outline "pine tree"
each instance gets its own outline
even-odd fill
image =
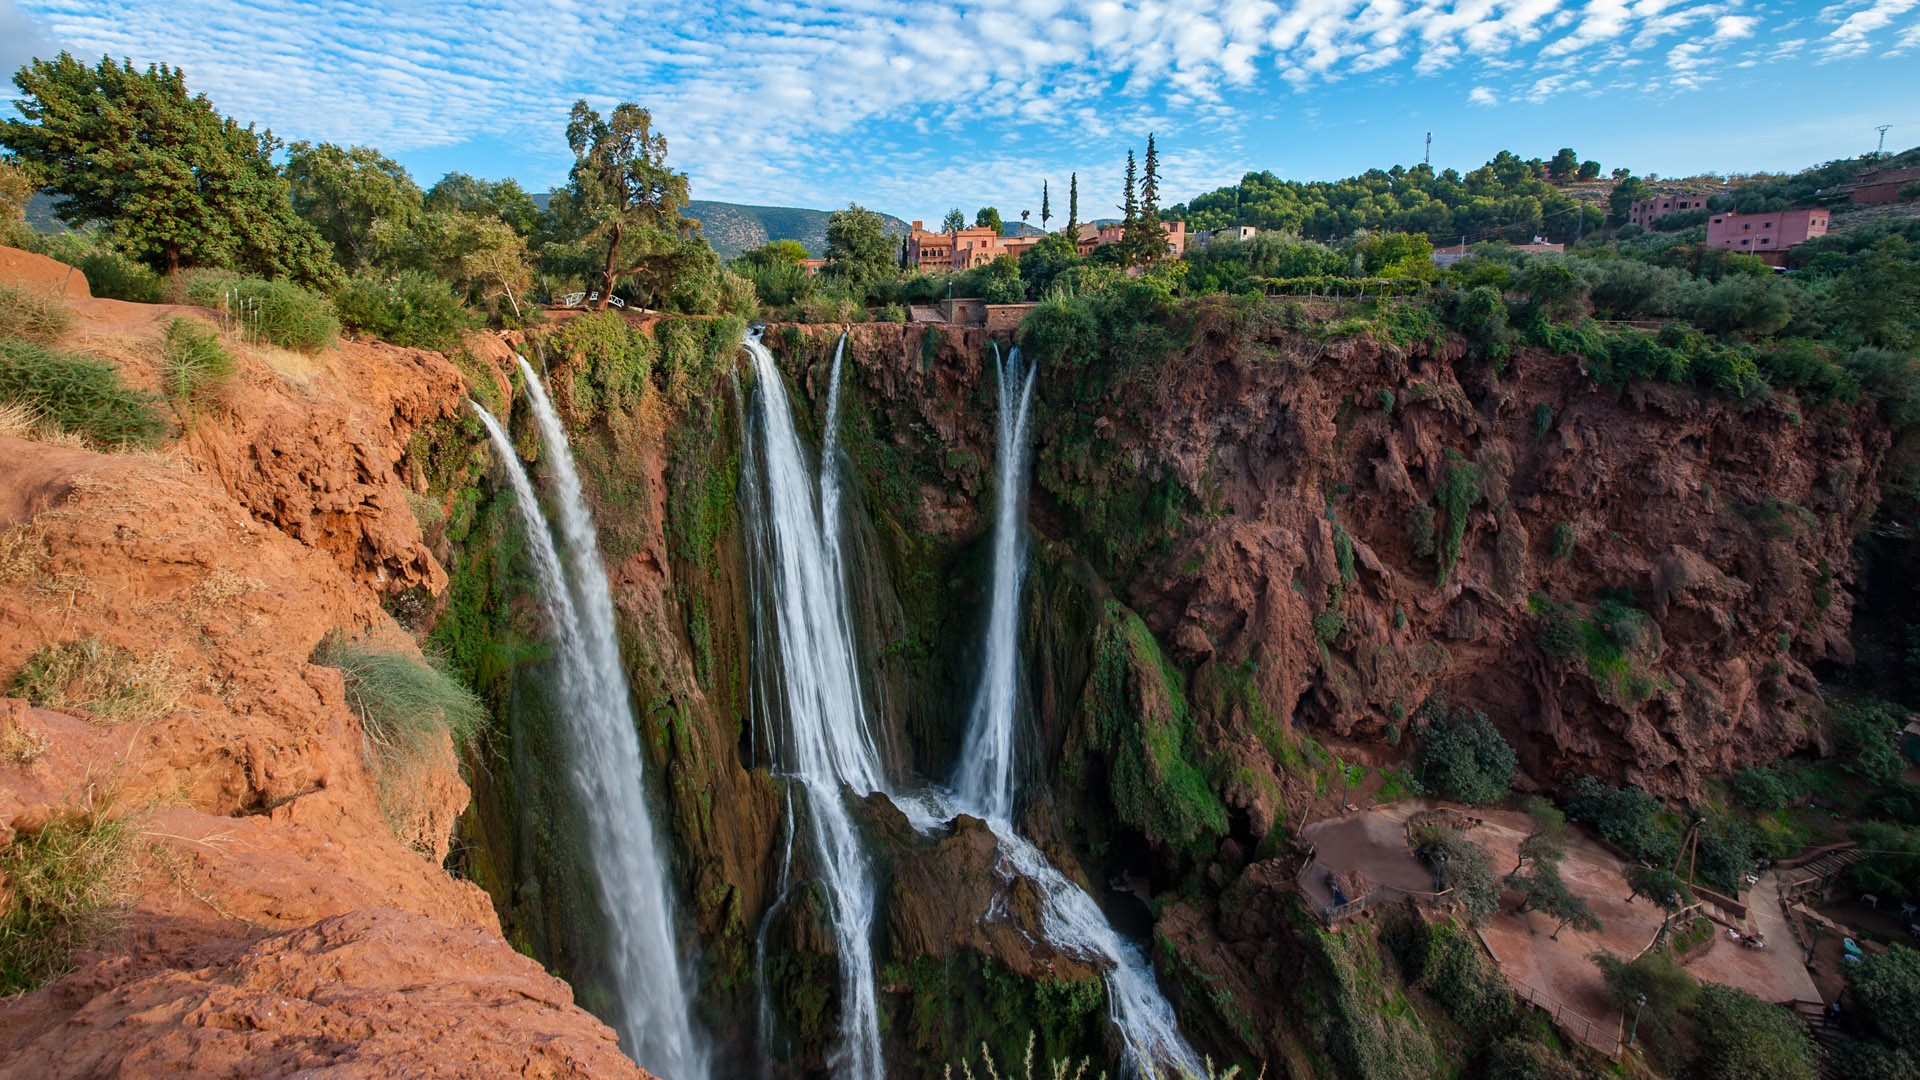
[[[1158,172],[1156,143],[1154,135],[1150,132],[1145,156],[1143,182],[1141,190],[1142,215],[1151,220],[1158,220]]]
[[[198,266],[221,267],[312,285],[330,286],[340,277],[329,246],[317,230],[294,213],[287,180],[271,160],[282,144],[271,134],[220,115],[205,95],[190,95],[181,70],[160,65],[137,72],[129,60],[117,65],[105,58],[91,67],[64,52],[52,60],[32,60],[12,77],[22,96],[14,101],[20,119],[0,119],[0,145],[9,149],[34,183],[61,197],[56,213],[71,226],[102,225],[113,246],[153,268],[167,273]]]
[[[1043,231],[1051,217],[1049,185],[1043,180],[1043,195],[1040,213]]]
[[[1123,188],[1123,221],[1122,238],[1123,262],[1128,265],[1151,261],[1157,256],[1160,243],[1160,231],[1157,221],[1145,213],[1136,195],[1137,175],[1135,155],[1129,150]]]

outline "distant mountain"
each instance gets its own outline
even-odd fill
[[[56,234],[70,231],[69,227],[55,215],[55,208],[58,201],[57,197],[43,192],[37,192],[30,199],[25,209],[25,215],[28,225],[37,232],[45,234]]]
[[[700,221],[703,235],[722,259],[731,258],[750,248],[760,246],[772,240],[794,239],[803,244],[814,258],[825,253],[828,211],[786,207],[755,206],[694,199],[683,211],[684,215]],[[886,235],[904,236],[909,230],[908,223],[898,218],[881,214]]]

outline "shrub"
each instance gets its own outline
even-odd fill
[[[1816,1050],[1805,1027],[1792,1013],[1743,991],[1711,983],[1701,986],[1698,1003],[1693,1011],[1695,1055],[1693,1075],[1709,1080],[1813,1080],[1816,1076]]]
[[[1576,534],[1572,525],[1565,521],[1559,521],[1554,525],[1551,536],[1550,556],[1557,560],[1564,560],[1573,554],[1576,541]]]
[[[447,733],[457,751],[468,747],[485,723],[486,711],[477,696],[430,660],[422,659],[368,642],[351,642],[336,633],[324,640],[316,650],[314,663],[339,669],[345,680],[348,701],[361,720],[371,751],[377,760],[431,752],[441,732]]]
[[[1570,818],[1592,822],[1603,837],[1627,851],[1631,856],[1662,864],[1670,863],[1679,850],[1679,840],[1660,822],[1663,806],[1648,793],[1637,787],[1613,788],[1590,777],[1579,777],[1570,784],[1565,805]]]
[[[1451,889],[1456,900],[1460,902],[1470,922],[1481,923],[1498,909],[1500,887],[1492,868],[1490,855],[1484,846],[1470,841],[1456,830],[1442,826],[1428,826],[1415,835],[1417,855],[1434,870],[1436,889]]]
[[[387,280],[364,276],[354,278],[335,295],[334,305],[342,326],[349,331],[407,347],[447,351],[457,347],[473,320],[447,283],[424,273],[409,270]]]
[[[59,293],[41,293],[18,287],[0,285],[0,337],[18,338],[42,344],[53,344],[71,329],[73,317]]]
[[[1421,707],[1420,714],[1428,720],[1422,762],[1424,782],[1430,789],[1471,804],[1495,804],[1506,797],[1516,764],[1516,754],[1483,712],[1461,708],[1448,713],[1444,699],[1436,697]]]
[[[1896,943],[1885,952],[1869,956],[1860,964],[1846,965],[1848,992],[1855,1011],[1884,1041],[1915,1055],[1920,1055],[1920,994],[1920,950]]]
[[[77,436],[97,448],[145,447],[158,443],[169,427],[149,394],[124,384],[116,367],[97,358],[53,350],[23,341],[0,340],[0,403],[15,403],[27,409],[40,421]]]
[[[603,407],[622,410],[638,403],[648,384],[656,352],[655,341],[644,332],[632,328],[618,311],[606,311],[578,316],[558,326],[547,339],[548,350],[567,359],[571,409],[583,421]]]
[[[1481,498],[1480,474],[1474,466],[1457,461],[1449,466],[1436,493],[1436,500],[1445,515],[1445,532],[1438,537],[1440,565],[1437,584],[1444,585],[1461,556],[1471,507]]]
[[[1850,832],[1867,856],[1848,868],[1849,879],[1860,892],[1910,901],[1920,900],[1920,832],[1884,822],[1868,822],[1857,824]]]
[[[1608,998],[1625,1009],[1634,1009],[1641,995],[1645,995],[1645,1005],[1639,1007],[1640,1022],[1657,1030],[1664,1030],[1680,1016],[1693,1008],[1699,997],[1700,985],[1664,951],[1653,948],[1630,962],[1605,952],[1596,953],[1591,959],[1600,969]]]
[[[80,258],[75,265],[84,273],[93,296],[138,303],[155,304],[162,302],[164,294],[164,278],[150,268],[111,249],[97,248]]]
[[[1408,980],[1445,1009],[1450,1018],[1467,1030],[1483,1037],[1510,1023],[1516,1015],[1516,1000],[1501,974],[1470,936],[1448,920],[1430,923],[1416,919],[1409,928],[1412,946],[1402,958]]]
[[[1406,516],[1407,529],[1415,554],[1421,557],[1431,557],[1436,551],[1436,515],[1434,506],[1423,503],[1409,509]]]
[[[1581,652],[1585,642],[1585,634],[1573,612],[1562,605],[1554,604],[1542,614],[1539,630],[1536,634],[1536,641],[1543,655],[1554,661],[1568,660]]]
[[[191,303],[220,310],[244,336],[299,351],[314,352],[333,344],[340,325],[325,298],[291,283],[217,274],[196,275],[187,283],[186,298]]]
[[[1877,701],[1852,701],[1836,704],[1830,712],[1830,723],[1838,754],[1844,761],[1843,766],[1847,771],[1870,781],[1884,783],[1899,777],[1905,766],[1894,740],[1905,719],[1895,707]]]
[[[127,885],[127,856],[133,832],[124,820],[93,809],[78,815],[56,817],[32,831],[20,831],[0,853],[0,879],[6,885],[5,910],[0,915],[0,997],[30,990],[68,971],[72,951],[105,928],[115,906],[124,898]]]
[[[205,391],[224,385],[235,372],[235,360],[220,343],[215,333],[186,318],[176,317],[168,325],[161,363],[163,381],[169,395],[177,402],[193,402]]]
[[[1793,791],[1781,774],[1772,768],[1748,766],[1736,770],[1729,783],[1730,790],[1735,799],[1747,807],[1762,811],[1774,811],[1784,808],[1793,798]]]

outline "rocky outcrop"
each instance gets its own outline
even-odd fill
[[[312,358],[231,342],[241,369],[223,398],[185,415],[182,435],[151,454],[103,454],[68,446],[0,437],[0,686],[10,684],[32,659],[75,648],[114,668],[109,709],[94,686],[35,684],[34,694],[67,702],[35,708],[17,697],[0,700],[0,846],[72,818],[114,819],[125,832],[124,903],[71,960],[72,974],[0,1006],[0,1076],[249,1076],[322,1069],[350,1075],[640,1076],[619,1053],[612,1031],[573,1004],[569,989],[507,946],[486,893],[441,868],[469,793],[444,735],[402,787],[381,787],[339,671],[312,663],[316,645],[331,632],[374,638],[403,653],[416,645],[385,607],[402,586],[430,595],[446,583],[410,504],[415,427],[455,411],[464,381],[443,357],[352,343]],[[131,381],[152,385],[162,318],[204,312],[72,298],[79,320],[68,343],[116,360]]]

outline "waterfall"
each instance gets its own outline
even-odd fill
[[[1031,367],[1019,378],[1021,355],[1017,347],[1003,361],[997,342],[994,346],[998,384],[999,433],[996,454],[996,515],[992,540],[993,574],[982,681],[977,693],[954,786],[962,805],[976,807],[989,822],[1012,820],[1015,759],[1013,754],[1017,699],[1019,602],[1026,567],[1024,497],[1027,464],[1027,431],[1034,377]]]
[[[775,755],[776,767],[799,782],[804,793],[819,870],[827,887],[841,976],[841,1033],[832,1063],[836,1074],[863,1080],[879,1080],[883,1073],[872,943],[876,901],[873,873],[843,789],[862,797],[885,787],[860,688],[846,584],[840,553],[839,481],[836,475],[834,432],[824,433],[817,482],[795,424],[783,377],[766,347],[751,333],[742,342],[754,364],[759,408],[747,430],[759,435],[742,462],[749,536],[764,564],[758,614],[774,623],[778,655],[763,666],[780,682],[780,705],[787,715],[786,738]],[[828,409],[837,422],[837,390]],[[839,351],[833,369],[837,388]]]
[[[1033,369],[1022,370],[1017,347],[1003,361],[996,343],[999,419],[992,581],[982,676],[954,785],[958,810],[984,818],[998,839],[1003,867],[1026,877],[1042,891],[1044,931],[1051,945],[1068,953],[1103,960],[1110,1019],[1125,1043],[1129,1067],[1142,1074],[1205,1075],[1200,1060],[1180,1035],[1172,1007],[1159,990],[1150,965],[1140,947],[1119,936],[1092,898],[1051,864],[1042,852],[1013,828],[1014,776],[1014,735],[1018,711],[1018,611],[1026,561],[1024,500]],[[908,815],[925,820],[926,809],[912,808]],[[942,807],[938,816],[951,817],[951,809]]]
[[[566,436],[538,378],[523,357],[521,364],[548,460],[562,539],[572,571],[569,579],[529,476],[498,420],[477,404],[473,405],[506,468],[526,532],[543,604],[556,637],[559,703],[572,759],[570,772],[588,830],[586,842],[609,935],[609,964],[614,976],[617,1013],[614,1019],[628,1055],[648,1070],[672,1080],[703,1077],[708,1074],[707,1050],[692,1028],[690,982],[676,951],[667,866],[646,803],[640,747],[620,656],[611,593]]]

